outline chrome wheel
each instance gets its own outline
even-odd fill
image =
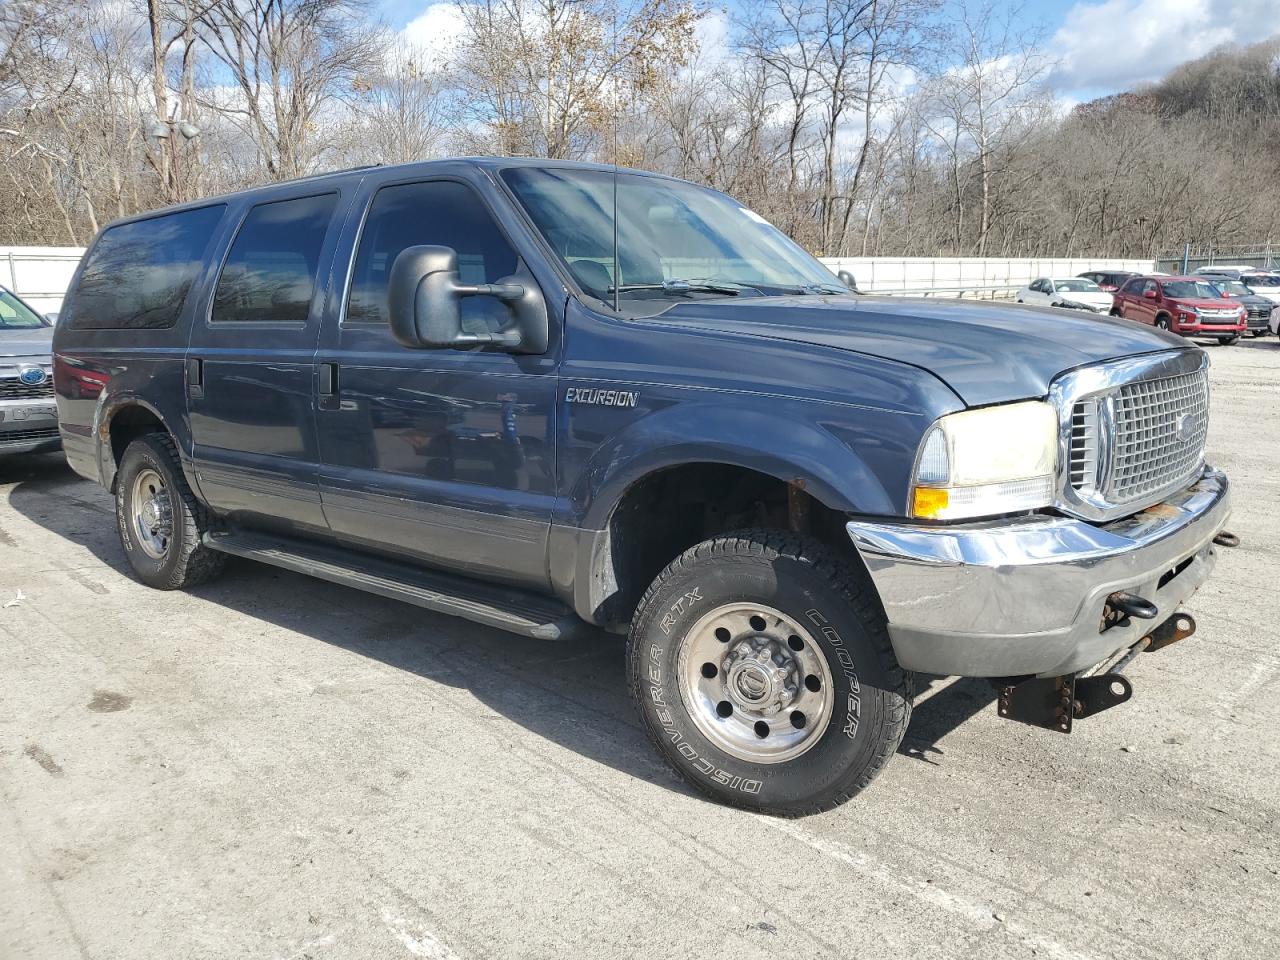
[[[130,501],[133,533],[143,552],[152,559],[163,560],[166,556],[172,532],[172,513],[169,495],[162,476],[154,469],[144,468],[138,474],[133,483]]]
[[[831,716],[833,699],[831,673],[826,659],[808,631],[797,622],[771,607],[749,603],[734,603],[718,607],[702,617],[687,634],[680,648],[677,671],[682,699],[697,728],[718,748],[739,759],[759,763],[779,763],[799,756],[819,741]]]

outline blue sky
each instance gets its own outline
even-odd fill
[[[997,0],[1018,13],[1018,21],[1043,36],[1044,51],[1059,63],[1051,79],[1055,90],[1067,103],[1080,102],[1155,80],[1180,63],[1202,56],[1223,43],[1250,44],[1280,34],[1280,0]],[[385,22],[427,46],[435,45],[455,18],[450,15],[454,0],[382,0],[381,9]],[[719,0],[732,6],[737,0]]]

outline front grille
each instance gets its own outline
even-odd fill
[[[21,430],[13,430],[0,432],[0,449],[6,445],[58,439],[60,430],[55,426],[45,428]]]
[[[1215,325],[1224,325],[1233,326],[1237,324],[1239,320],[1239,315],[1237,311],[1206,311],[1200,313],[1199,318],[1202,324]]]
[[[0,400],[17,399],[48,399],[54,396],[52,381],[48,380],[38,385],[27,385],[16,379],[0,379]]]
[[[1206,372],[1199,372],[1126,384],[1114,396],[1114,431],[1111,467],[1104,491],[1108,501],[1118,504],[1130,503],[1167,488],[1184,479],[1190,480],[1202,462],[1208,426],[1208,385]]]
[[[1083,500],[1112,515],[1131,503],[1137,510],[1182,482],[1190,482],[1202,465],[1208,425],[1208,372],[1202,368],[1195,371],[1122,383],[1072,404],[1066,469],[1068,486]]]
[[[1099,431],[1098,426],[1098,403],[1095,399],[1077,402],[1072,409],[1071,437],[1068,469],[1070,482],[1073,488],[1083,492],[1095,489],[1098,472]]]
[[[1269,318],[1271,310],[1271,305],[1255,305],[1250,305],[1246,308],[1249,316],[1255,318]]]

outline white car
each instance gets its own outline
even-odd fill
[[[1054,278],[1044,277],[1036,280],[1019,290],[1016,296],[1017,302],[1038,305],[1081,308],[1108,315],[1115,301],[1112,294],[1105,292],[1093,281],[1078,277]]]
[[[1240,279],[1251,291],[1258,296],[1266,298],[1277,304],[1280,304],[1280,277],[1272,274],[1243,274]]]

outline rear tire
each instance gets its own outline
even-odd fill
[[[896,751],[910,719],[913,678],[896,660],[874,590],[863,571],[818,542],[789,532],[749,530],[710,539],[685,551],[659,575],[640,602],[628,640],[628,678],[645,730],[667,762],[698,791],[733,806],[788,816],[818,813],[848,801],[870,783]]]
[[[183,474],[175,444],[167,434],[155,433],[135,439],[125,450],[116,479],[116,510],[119,535],[126,557],[139,580],[151,587],[164,590],[183,589],[208,581],[220,573],[225,564],[226,555],[205,547],[201,538],[209,528],[208,512],[191,491]]]

